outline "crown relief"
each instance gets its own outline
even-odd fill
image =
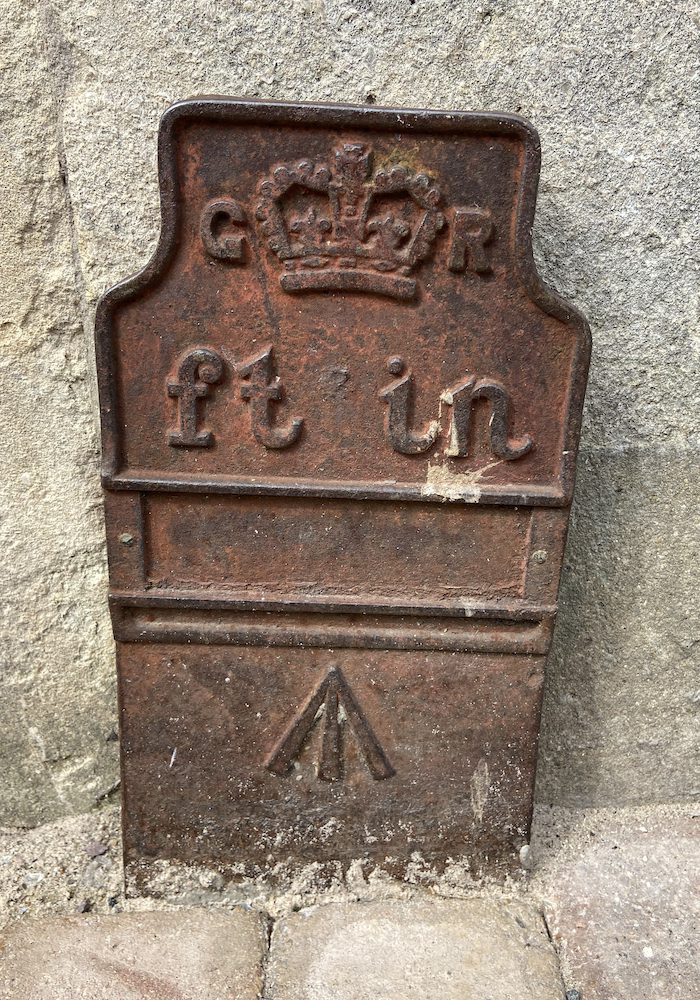
[[[356,291],[383,294],[399,300],[412,300],[417,292],[416,267],[429,256],[438,233],[448,224],[441,207],[442,195],[433,178],[401,166],[372,172],[371,150],[361,144],[344,143],[336,148],[333,165],[305,160],[275,166],[271,175],[259,184],[255,215],[271,250],[285,267],[279,281],[286,292]],[[469,206],[454,206],[449,209],[449,235],[446,268],[456,274],[469,273],[486,281],[493,273],[490,248],[496,231],[490,209],[473,203]],[[251,218],[243,205],[229,197],[220,195],[205,204],[200,220],[200,234],[205,252],[210,257],[228,264],[245,264],[249,258],[247,230]]]
[[[417,280],[410,276],[416,265],[427,257],[438,234],[446,222],[440,208],[441,192],[431,177],[400,166],[372,173],[372,153],[362,144],[344,144],[336,148],[333,165],[306,160],[277,166],[270,177],[260,182],[256,216],[271,248],[286,268],[279,281],[286,292],[337,290],[374,292],[400,299],[414,298]],[[386,197],[391,200],[391,208],[381,203]]]

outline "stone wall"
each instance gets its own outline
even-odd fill
[[[292,2],[199,0],[0,0],[3,210],[0,214],[0,335],[2,339],[2,573],[0,823],[28,825],[92,807],[110,795],[118,776],[113,651],[107,610],[92,347],[93,306],[103,289],[144,265],[156,242],[159,220],[155,154],[158,118],[172,100],[199,94],[509,111],[527,116],[540,131],[544,157],[534,247],[541,274],[590,318],[594,347],[576,499],[555,648],[550,660],[538,788],[539,801],[572,806],[665,802],[698,795],[692,728],[698,698],[697,504],[700,497],[698,274],[700,164],[696,145],[700,111],[697,59],[700,20],[692,0],[581,0],[575,5],[536,0],[296,0]]]

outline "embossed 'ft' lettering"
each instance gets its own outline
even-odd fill
[[[213,435],[210,431],[197,429],[198,415],[198,401],[208,396],[211,386],[217,384],[221,379],[224,371],[221,357],[215,352],[206,348],[197,348],[187,353],[180,362],[177,381],[168,381],[167,390],[169,397],[178,399],[178,414],[179,428],[169,434],[169,443],[174,446],[187,447],[209,447],[213,442]]]
[[[294,444],[299,438],[304,420],[294,417],[286,427],[275,426],[271,405],[280,402],[283,397],[283,384],[280,378],[275,375],[272,354],[272,347],[268,346],[258,355],[238,365],[237,370],[240,377],[249,381],[240,388],[241,398],[250,403],[251,430],[256,440],[267,448],[282,449]]]

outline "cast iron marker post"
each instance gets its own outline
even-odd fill
[[[118,656],[126,875],[131,892],[145,891],[162,861],[219,868],[234,878],[282,879],[312,862],[333,875],[355,862],[401,875],[418,861],[428,882],[456,863],[495,876],[514,869],[529,830],[545,658],[550,646],[572,490],[590,347],[586,321],[539,281],[529,247],[540,156],[533,127],[515,116],[281,104],[209,98],[178,103],[163,116],[158,143],[163,226],[156,254],[141,273],[110,290],[99,304],[96,334],[112,613]]]

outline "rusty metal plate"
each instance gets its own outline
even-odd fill
[[[252,879],[269,870],[284,878],[289,857],[299,865],[316,864],[326,877],[360,859],[367,873],[377,866],[403,877],[408,865],[429,875],[469,858],[472,874],[505,870],[503,841],[513,850],[525,843],[524,823],[530,809],[543,657],[439,652],[260,648],[221,646],[199,647],[195,653],[183,645],[120,644],[123,719],[123,747],[126,758],[125,827],[129,873],[147,886],[154,869],[148,859],[187,860]]]
[[[156,255],[143,272],[106,293],[98,309],[97,336],[112,612],[118,649],[127,876],[143,887],[154,864],[170,861],[221,867],[241,878],[283,878],[308,863],[344,870],[353,861],[402,874],[419,859],[428,881],[455,863],[492,874],[511,867],[529,828],[544,657],[551,639],[590,349],[586,321],[538,281],[529,249],[538,167],[537,134],[520,118],[203,99],[177,104],[164,115],[159,142],[163,227]]]

